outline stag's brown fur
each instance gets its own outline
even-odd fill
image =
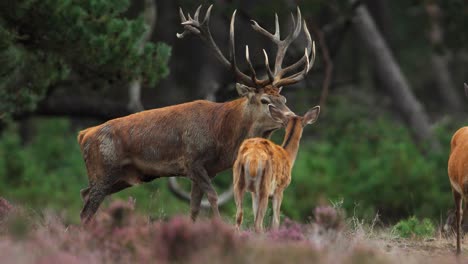
[[[268,196],[272,197],[273,213],[272,227],[276,229],[279,225],[280,208],[284,191],[291,181],[291,172],[297,153],[304,126],[313,123],[319,115],[320,107],[314,107],[304,117],[294,116],[289,118],[281,117],[281,113],[275,116],[282,119],[287,123],[286,132],[282,146],[277,145],[269,140],[261,138],[254,138],[245,140],[242,144],[239,150],[238,155],[233,167],[234,194],[237,210],[236,219],[237,227],[240,228],[243,216],[242,202],[244,193],[246,190],[252,193],[253,211],[255,219],[255,230],[258,232],[263,230],[263,220],[268,203]],[[274,116],[274,110],[272,108],[272,116]]]
[[[293,114],[284,104],[285,98],[278,94],[266,94],[261,91],[255,92],[250,91],[242,98],[224,103],[215,103],[207,101],[198,101],[145,111],[109,121],[101,125],[89,128],[80,132],[78,138],[87,169],[90,186],[81,192],[85,205],[81,214],[82,221],[87,222],[93,216],[105,196],[142,182],[147,182],[160,177],[175,176],[187,176],[193,181],[191,213],[193,220],[197,216],[201,199],[205,191],[215,214],[218,215],[217,203],[217,195],[210,181],[217,173],[231,167],[239,146],[245,138],[256,137],[268,137],[272,131],[283,126],[271,119],[267,105],[261,103],[262,99],[267,99],[285,114]]]

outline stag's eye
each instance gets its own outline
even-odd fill
[[[264,98],[262,98],[261,101],[262,104],[270,104],[270,101],[268,99]]]

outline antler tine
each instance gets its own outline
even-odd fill
[[[310,60],[308,72],[311,69],[315,62],[316,55],[316,51],[315,42],[313,42],[312,45],[312,59]]]
[[[202,6],[203,5],[199,5],[197,9],[196,10],[195,14],[194,15],[194,20],[198,21],[199,20],[199,16],[200,10]]]
[[[279,22],[277,13],[275,13],[275,32],[274,36],[276,36],[279,40],[280,38],[280,33]]]
[[[181,23],[184,27],[184,32],[176,34],[178,38],[182,38],[191,33],[197,35],[214,51],[216,56],[226,68],[233,70],[235,74],[239,81],[249,86],[255,87],[255,82],[250,79],[250,77],[241,72],[238,68],[236,64],[235,54],[234,37],[234,25],[236,12],[235,10],[231,19],[230,38],[230,60],[226,59],[226,58],[216,44],[211,34],[209,26],[210,16],[212,8],[212,5],[210,5],[206,12],[203,22],[200,23],[199,18],[201,8],[201,4],[196,10],[194,14],[194,18],[188,13],[186,19],[181,8],[179,12],[180,13]]]
[[[250,57],[248,45],[246,45],[246,55],[245,53],[247,64],[248,62],[248,65],[252,74],[251,77],[252,81],[256,83],[256,72],[250,60]]]
[[[182,22],[185,22],[187,20],[183,12],[181,7],[179,7],[179,14]]]
[[[248,76],[241,72],[237,66],[235,52],[234,28],[235,22],[235,18],[237,10],[235,10],[231,18],[230,27],[229,40],[230,38],[229,45],[230,61],[230,65],[236,76],[240,80],[244,83],[252,87],[256,87],[256,83],[255,80],[251,80]]]
[[[252,26],[253,29],[258,32],[264,35],[268,38],[272,40],[274,43],[278,43],[280,42],[279,33],[278,36],[272,34],[265,29],[260,26],[255,20],[251,20]]]
[[[310,57],[311,55],[310,53],[313,51],[315,55],[315,45],[311,38],[311,36],[309,30],[308,30],[306,22],[304,20],[304,30],[306,38],[306,46],[309,52],[309,54],[304,54],[304,56],[299,60],[293,64],[283,69],[281,69],[277,74],[276,72],[275,79],[276,81],[280,79],[286,74],[295,70],[301,65],[303,64],[307,57]]]
[[[269,61],[268,56],[264,48],[263,51],[265,59],[265,65],[267,72],[267,73],[270,83],[273,83],[274,79],[274,76],[269,65]]]
[[[202,23],[208,25],[209,25],[210,18],[211,12],[213,5],[210,5],[206,12],[205,17]]]
[[[291,12],[292,22],[292,26],[291,31],[288,35],[278,46],[277,54],[275,62],[275,69],[274,71],[275,75],[279,73],[281,71],[282,67],[282,63],[286,52],[289,46],[298,36],[300,34],[302,23],[301,24],[302,19],[301,12],[298,6],[297,8],[297,24],[294,18],[294,14],[293,16]]]
[[[304,79],[313,64],[315,60],[315,45],[313,42],[313,47],[314,51],[312,53],[312,60],[310,61],[308,56],[306,55],[309,53],[307,48],[305,48],[304,57],[302,58],[305,58],[304,69],[301,71],[290,76],[286,78],[281,79],[274,83],[274,85],[278,87],[290,85],[298,82]]]

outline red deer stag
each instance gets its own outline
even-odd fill
[[[468,127],[463,127],[456,131],[451,140],[451,150],[448,163],[448,174],[452,189],[455,205],[455,214],[456,242],[456,251],[457,255],[461,253],[460,234],[463,213],[462,202],[467,203],[468,201],[468,139]],[[465,82],[464,86],[466,95],[468,98],[468,86]]]
[[[297,116],[286,116],[270,104],[270,112],[274,120],[286,124],[286,131],[283,142],[281,146],[277,145],[271,141],[263,138],[253,138],[245,140],[239,149],[238,155],[233,167],[234,196],[237,209],[236,220],[238,230],[242,222],[243,214],[242,202],[244,194],[246,190],[250,191],[252,195],[253,212],[255,220],[255,229],[258,233],[263,230],[263,220],[268,203],[268,197],[272,196],[272,207],[273,211],[272,228],[276,230],[279,226],[280,209],[283,197],[283,193],[285,189],[291,182],[291,172],[296,158],[303,129],[306,125],[314,123],[318,118],[320,111],[320,107],[316,106],[309,110],[303,117]]]
[[[271,38],[278,46],[275,69],[272,73],[269,67],[268,58],[265,52],[265,60],[268,76],[263,79],[258,78],[249,59],[248,49],[246,46],[246,58],[252,74],[249,76],[240,71],[236,63],[234,41],[235,11],[232,17],[230,27],[230,60],[226,59],[214,41],[209,30],[210,5],[202,22],[198,21],[200,6],[192,18],[189,14],[187,20],[180,10],[184,32],[177,36],[181,38],[190,33],[200,36],[215,53],[217,57],[226,68],[233,71],[239,83],[236,87],[241,98],[226,103],[216,103],[202,100],[156,109],[144,111],[124,117],[111,120],[103,124],[83,130],[78,134],[78,140],[87,169],[89,186],[80,192],[85,203],[80,216],[84,224],[88,224],[106,196],[142,182],[148,182],[160,177],[177,176],[188,177],[192,182],[190,207],[192,220],[197,219],[203,194],[206,194],[214,215],[219,216],[217,194],[210,181],[217,173],[232,167],[239,147],[244,139],[254,137],[269,137],[273,131],[281,128],[282,124],[271,118],[270,110],[271,106],[286,116],[294,115],[285,104],[286,100],[280,93],[282,86],[293,84],[303,79],[311,67],[315,57],[315,51],[308,30],[304,27],[307,43],[306,53],[299,61],[283,69],[282,62],[287,48],[300,32],[302,19],[299,11],[294,30],[286,39],[280,41],[277,22],[277,32],[274,36],[254,23],[254,29]],[[303,67],[298,73],[285,75]]]

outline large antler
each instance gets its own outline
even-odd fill
[[[275,33],[273,34],[262,28],[256,21],[251,20],[253,29],[262,34],[274,42],[277,46],[277,52],[275,62],[275,66],[273,74],[269,70],[268,75],[273,75],[274,79],[272,83],[273,86],[278,87],[284,86],[296,83],[304,78],[314,64],[315,58],[315,44],[312,40],[308,29],[305,20],[302,22],[301,12],[298,6],[296,20],[291,12],[292,25],[290,34],[283,40],[281,40],[278,18],[277,14],[275,14]],[[303,25],[307,43],[303,57],[295,63],[285,68],[282,68],[283,59],[290,44],[297,38],[300,33],[302,24]],[[301,71],[286,77],[283,76],[298,69],[302,64],[305,68]],[[268,60],[266,53],[265,52],[266,60]]]
[[[181,23],[184,27],[184,31],[181,33],[177,33],[177,38],[182,38],[188,34],[192,33],[199,36],[214,52],[216,56],[226,68],[233,70],[238,80],[239,81],[249,86],[254,87],[258,86],[255,80],[254,73],[251,78],[239,70],[236,63],[235,51],[234,36],[234,25],[236,12],[235,10],[231,18],[229,47],[230,55],[230,60],[226,59],[226,58],[218,47],[213,38],[210,31],[209,24],[212,5],[210,5],[206,12],[205,16],[202,22],[199,21],[199,16],[201,5],[197,9],[195,13],[193,19],[189,13],[186,18],[181,8],[179,10],[181,21]]]
[[[283,69],[282,64],[286,51],[289,46],[297,37],[301,31],[302,21],[301,14],[299,8],[297,10],[297,23],[292,13],[292,32],[283,40],[280,39],[278,16],[275,13],[275,34],[273,35],[258,25],[256,21],[252,20],[252,28],[271,39],[278,47],[275,63],[275,68],[273,72],[271,70],[267,53],[263,50],[267,75],[267,79],[259,79],[250,60],[249,48],[246,45],[246,59],[251,73],[250,77],[239,70],[236,63],[234,33],[234,27],[236,11],[233,12],[230,24],[229,50],[230,58],[228,61],[216,44],[211,34],[209,27],[209,23],[212,5],[208,9],[202,22],[199,21],[199,17],[201,6],[198,7],[193,18],[188,13],[186,18],[182,10],[179,10],[182,25],[184,26],[184,32],[176,34],[179,39],[191,33],[197,35],[214,51],[216,56],[225,67],[233,70],[238,80],[248,86],[259,88],[269,85],[279,87],[295,83],[303,79],[312,66],[315,59],[315,45],[311,39],[310,35],[304,20],[304,31],[306,35],[307,43],[304,56],[297,62]],[[303,64],[305,69],[299,72],[283,78],[286,74],[298,69]]]

